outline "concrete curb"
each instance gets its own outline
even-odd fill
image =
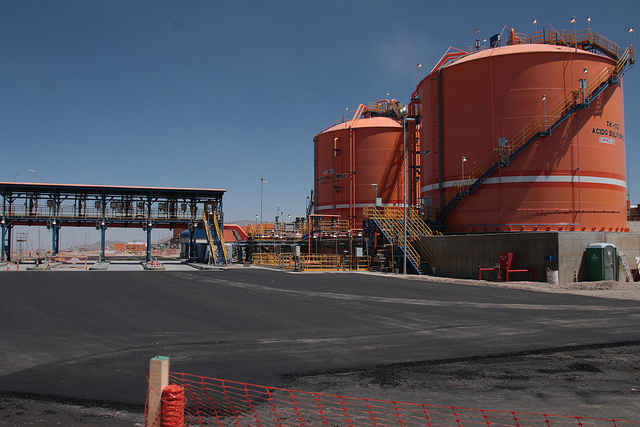
[[[191,267],[199,270],[218,271],[226,271],[228,267],[217,266],[199,263],[186,263]]]

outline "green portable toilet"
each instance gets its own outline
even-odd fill
[[[586,281],[618,280],[617,250],[614,245],[607,243],[592,243],[587,246],[585,255],[586,277]]]

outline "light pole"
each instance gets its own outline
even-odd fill
[[[538,30],[537,29],[537,19],[534,18],[532,22],[534,24],[535,28],[535,32],[536,34]]]
[[[587,102],[590,95],[590,93],[588,85],[588,68],[584,67],[583,72],[585,76],[583,87],[583,94],[584,102]]]
[[[260,223],[262,227],[263,221],[263,186],[266,182],[267,183],[269,182],[265,180],[264,179],[261,175],[260,180],[261,178],[261,194],[260,218]]]
[[[28,169],[30,170],[22,170],[15,174],[14,178],[14,182],[16,182],[16,180],[19,174],[23,172],[28,172],[33,173],[36,171],[34,170]]]
[[[589,30],[591,30],[590,26],[591,18],[589,16],[586,18],[586,22],[587,20]]]
[[[570,23],[573,23],[574,29],[573,35],[576,52],[577,52],[577,42],[576,27],[576,23],[575,16],[571,18]]]
[[[631,46],[635,46],[635,36],[634,29],[635,28],[631,27],[628,29],[628,33],[632,33],[633,37],[633,45]]]
[[[422,66],[421,63],[419,63],[417,64],[416,73],[416,87],[418,86],[419,82],[419,70]]]
[[[546,132],[547,128],[547,124],[546,101],[546,95],[542,95],[542,99],[544,106],[544,114],[543,118],[544,122],[543,127],[544,125],[544,131]]]
[[[404,117],[403,120],[404,146],[403,158],[404,168],[404,184],[403,186],[404,190],[403,201],[404,221],[403,232],[404,236],[403,263],[403,275],[407,274],[406,266],[407,268],[407,227],[407,191],[408,171],[407,146],[406,123],[408,121],[414,121],[415,123],[415,118],[410,118]]]
[[[463,185],[465,179],[464,168],[464,164],[467,160],[465,156],[462,156],[461,161],[461,162],[462,180],[461,185]]]

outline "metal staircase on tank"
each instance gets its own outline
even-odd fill
[[[430,225],[437,227],[442,227],[446,218],[458,204],[466,197],[474,195],[477,189],[499,168],[509,166],[512,161],[530,145],[540,138],[551,135],[554,130],[578,110],[588,108],[591,102],[597,98],[607,87],[618,84],[621,77],[635,62],[634,47],[630,46],[618,56],[615,66],[605,68],[588,86],[581,95],[581,91],[572,91],[565,99],[549,110],[548,114],[537,118],[528,124],[510,140],[500,147],[491,151],[485,158],[478,162],[476,166],[469,174],[462,177],[451,187],[445,193],[441,200],[439,213],[434,221]]]
[[[364,206],[364,217],[369,219],[370,225],[379,230],[386,241],[399,249],[403,255],[406,254],[408,263],[417,274],[424,274],[424,267],[426,266],[430,272],[435,265],[435,259],[433,254],[426,245],[423,238],[434,235],[434,233],[420,217],[419,213],[415,209],[411,208],[407,209],[407,218],[406,225],[407,231],[406,248],[404,242],[404,211],[402,208],[391,206],[380,208],[373,206]]]
[[[209,208],[205,208],[203,216],[204,225],[210,250],[209,263],[222,266],[227,266],[227,252],[222,231],[219,225],[218,216],[215,212],[209,212]]]

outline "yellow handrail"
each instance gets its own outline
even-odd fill
[[[203,212],[203,216],[204,226],[211,251],[212,251],[213,259],[217,259],[217,253],[209,225],[209,220],[207,210],[206,208]],[[223,261],[225,264],[228,257],[224,240],[224,237],[219,226],[219,223],[217,217],[217,215],[214,211],[211,215],[216,232],[219,239],[224,257]]]
[[[421,237],[426,236],[431,236],[435,233],[421,219],[417,210],[413,208],[407,208],[407,220],[406,224],[407,228],[406,253],[408,258],[411,259],[415,266],[419,266],[421,259],[425,259],[430,266],[434,266],[435,258],[433,254],[424,243]],[[404,246],[404,208],[396,206],[386,206],[381,210],[374,206],[368,205],[363,208],[364,216],[375,219],[387,234],[391,244],[400,246]]]
[[[204,228],[205,228],[206,233],[211,252],[212,257],[210,258],[210,262],[212,258],[214,261],[217,257],[217,253],[210,230],[208,222],[206,210],[203,213]]]
[[[224,257],[224,263],[226,264],[228,257],[228,256],[224,239],[224,236],[222,230],[220,229],[219,222],[217,216],[217,215],[214,211],[213,215],[213,219],[216,231],[217,234],[222,248],[222,250]]]

